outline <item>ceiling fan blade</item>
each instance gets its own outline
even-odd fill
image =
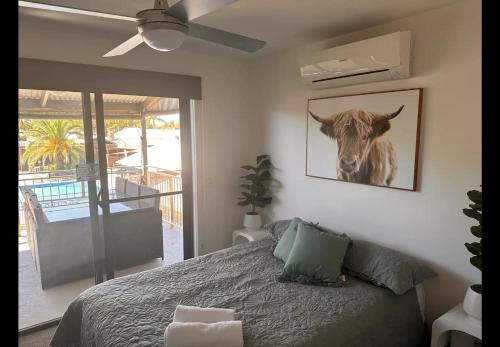
[[[166,13],[181,20],[185,21],[191,21],[196,18],[197,18],[214,11],[221,7],[228,5],[239,0],[180,0],[166,10]]]
[[[189,35],[197,38],[213,42],[248,52],[254,52],[258,50],[264,46],[267,42],[221,30],[193,23],[189,23]]]
[[[136,35],[127,40],[104,55],[102,56],[104,57],[108,57],[122,55],[126,53],[139,45],[143,42],[142,36],[140,34],[136,34]]]
[[[113,14],[108,13],[85,10],[76,8],[62,6],[52,5],[42,3],[27,1],[18,1],[19,8],[20,7],[32,8],[59,12],[77,14],[91,16],[95,17],[108,18],[129,21],[136,21],[136,17],[131,17]]]

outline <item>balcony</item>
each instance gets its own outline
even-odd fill
[[[84,205],[88,205],[88,191],[87,182],[76,182],[75,170],[58,170],[53,172],[19,173],[19,185],[20,189],[18,201],[19,209],[19,254],[19,329],[60,317],[71,300],[85,289],[94,285],[94,278],[84,278],[48,288],[42,289],[39,271],[31,251],[33,247],[27,235],[27,223],[29,219],[25,214],[24,198],[20,187],[28,187],[36,193],[40,204],[44,209],[59,208],[63,210],[75,208]],[[150,269],[183,260],[182,214],[182,194],[161,197],[159,206],[162,214],[163,238],[163,259],[158,258],[148,262],[115,271],[116,277]],[[145,176],[143,172],[143,167],[109,167],[108,172],[108,178],[110,193],[115,191],[115,183],[116,177],[122,177],[138,184],[146,185],[162,192],[180,191],[182,187],[180,173],[169,172],[155,167],[148,167]]]

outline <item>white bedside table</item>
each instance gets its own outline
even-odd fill
[[[446,345],[450,339],[449,333],[454,330],[463,332],[479,339],[482,339],[482,322],[479,320],[468,315],[463,309],[463,303],[461,302],[452,309],[434,321],[432,327],[431,347],[441,347]]]
[[[270,235],[270,234],[262,229],[255,230],[243,229],[239,229],[241,230],[237,230],[233,231],[232,236],[232,245],[255,241],[262,239],[265,237]]]

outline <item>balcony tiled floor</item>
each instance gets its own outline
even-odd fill
[[[94,278],[84,279],[53,287],[42,290],[40,280],[39,273],[36,271],[31,253],[26,247],[20,245],[18,254],[19,262],[19,329],[50,320],[61,317],[69,303],[80,293],[86,289],[94,285]],[[183,260],[183,245],[182,230],[164,223],[163,227],[164,257],[163,261],[159,258],[147,263],[121,270],[115,271],[115,276],[118,277],[178,262]]]

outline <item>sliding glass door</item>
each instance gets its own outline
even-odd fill
[[[77,174],[77,167],[83,168],[93,162],[92,126],[90,107],[90,95],[77,92],[46,90],[19,89],[19,139],[18,143],[19,163],[18,171],[19,249],[19,329],[25,328],[59,318],[76,295],[103,279],[98,264],[100,253],[96,250],[100,243],[97,222],[97,197],[96,182],[86,177],[82,179]]]
[[[193,205],[190,100],[201,98],[201,81],[199,77],[111,68],[21,58],[19,66],[19,165],[19,326],[20,330],[57,320],[76,296],[89,287],[120,276],[169,264],[193,257]]]
[[[102,97],[96,94],[96,132],[101,188],[98,202],[103,210],[103,233],[106,239],[106,277],[113,278],[177,262],[184,260],[183,234],[182,175],[179,106],[179,99],[148,96],[113,94],[103,94]],[[100,114],[100,98],[102,98],[102,120]],[[102,182],[106,177],[107,183]],[[102,128],[102,134],[98,131]]]
[[[19,325],[21,329],[60,317],[71,300],[82,291],[105,280],[177,262],[184,260],[181,140],[181,125],[178,99],[145,96],[19,89],[19,112],[19,202],[20,318]]]

